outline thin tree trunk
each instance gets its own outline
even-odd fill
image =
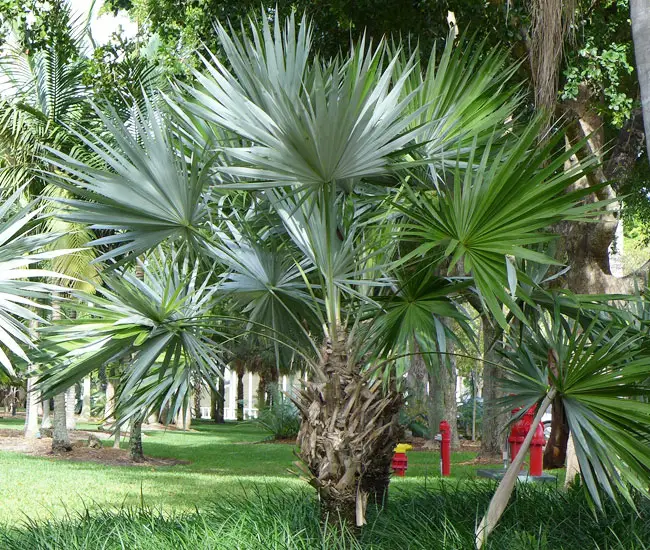
[[[477,369],[473,369],[471,374],[472,378],[472,417],[471,440],[473,443],[476,439],[476,426],[477,404],[477,390],[476,386],[477,376]]]
[[[266,373],[264,369],[259,370],[259,380],[257,390],[257,406],[258,410],[265,408],[267,404],[265,398],[267,387]]]
[[[138,463],[144,462],[145,458],[143,453],[142,438],[142,418],[137,418],[132,419],[129,443],[130,456],[132,461]]]
[[[569,427],[564,408],[561,399],[555,398],[552,404],[551,434],[544,450],[543,465],[545,469],[554,469],[564,467],[567,453],[567,445],[569,437]]]
[[[503,450],[503,442],[504,438],[502,432],[507,420],[498,406],[496,401],[502,396],[498,382],[498,378],[503,375],[497,365],[499,358],[494,348],[499,333],[497,327],[493,326],[487,318],[483,317],[481,322],[483,335],[483,387],[484,409],[481,436],[481,456],[501,459]]]
[[[237,410],[236,417],[238,421],[244,421],[244,382],[245,370],[241,369],[241,370],[237,369]]]
[[[72,450],[66,423],[66,397],[64,391],[54,397],[54,414],[53,429],[52,452],[57,453],[66,452]]]
[[[75,409],[77,400],[76,397],[76,388],[74,384],[65,391],[66,400],[66,425],[68,430],[76,430],[76,422]]]
[[[106,384],[105,397],[104,422],[110,422],[113,415],[114,408],[115,402],[115,386],[112,379],[108,377]]]
[[[186,431],[190,429],[191,425],[191,407],[188,402],[187,405],[183,405],[178,411],[175,423],[176,427],[181,430]]]
[[[576,476],[580,476],[580,468],[576,453],[572,434],[569,434],[566,457],[566,465],[565,488],[575,481]]]
[[[650,0],[630,0],[630,4],[633,40],[638,78],[641,92],[641,99],[645,133],[646,137],[646,145],[648,152],[648,159],[650,160],[650,127]]]
[[[215,421],[220,424],[223,424],[225,421],[224,415],[225,411],[225,381],[223,377],[219,377],[218,384],[217,403],[216,416]]]
[[[121,445],[121,427],[116,423],[114,427],[114,435],[113,448],[115,449],[119,449],[121,448],[120,443]]]
[[[480,550],[486,542],[489,535],[496,526],[504,511],[509,501],[518,478],[522,465],[535,433],[537,427],[540,423],[542,417],[555,396],[556,390],[552,388],[542,402],[517,455],[508,468],[504,476],[500,482],[490,503],[485,515],[475,531],[476,539],[476,547]]]
[[[29,377],[27,381],[27,394],[25,426],[25,437],[30,439],[35,438],[39,430],[38,415],[39,393],[33,389],[36,383],[37,379],[36,377]]]
[[[43,414],[41,422],[41,430],[53,428],[52,427],[51,409],[50,405],[51,399],[47,399],[42,402]]]
[[[83,401],[82,410],[80,416],[80,420],[88,421],[91,416],[91,379],[90,374],[83,379]]]
[[[202,385],[200,379],[194,386],[193,396],[194,414],[195,419],[201,419],[201,401]]]
[[[217,421],[217,391],[211,388],[210,391],[210,417],[215,424]]]
[[[449,423],[451,434],[451,448],[457,451],[460,447],[460,443],[458,431],[457,414],[457,400],[456,395],[457,375],[456,356],[454,355],[455,347],[453,341],[447,340],[447,355],[441,370],[442,377],[442,384],[444,399],[444,419]],[[450,320],[444,320],[444,322],[451,330],[453,325]]]

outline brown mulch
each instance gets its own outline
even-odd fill
[[[28,455],[75,462],[88,462],[119,466],[138,466],[151,467],[170,466],[190,463],[187,461],[165,458],[145,457],[145,462],[135,463],[131,461],[129,451],[124,449],[114,449],[110,447],[103,447],[98,450],[87,446],[88,437],[92,434],[100,439],[110,438],[109,434],[100,432],[80,431],[70,431],[71,442],[73,447],[71,451],[57,454],[51,452],[52,438],[30,439],[25,439],[21,430],[0,429],[0,450],[20,453]]]

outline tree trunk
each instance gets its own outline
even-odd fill
[[[641,92],[641,98],[645,135],[650,136],[650,0],[630,0],[630,4],[633,40],[638,78]],[[646,139],[646,146],[648,150],[648,157],[650,161],[650,139]]]
[[[476,439],[476,426],[477,404],[477,369],[473,369],[471,374],[472,386],[472,419],[471,436],[471,440],[473,443]]]
[[[144,458],[142,442],[142,434],[141,430],[142,426],[142,418],[138,417],[133,419],[131,425],[129,444],[130,457],[133,462],[139,463],[144,462],[145,458]]]
[[[47,399],[42,402],[43,414],[41,422],[41,430],[53,428],[52,427],[51,409],[50,405],[51,399]]]
[[[387,389],[382,380],[374,378],[369,371],[361,372],[361,366],[350,361],[345,347],[346,337],[342,334],[339,340],[322,351],[321,364],[315,369],[313,378],[305,382],[294,399],[303,419],[297,442],[302,463],[298,463],[319,493],[322,519],[335,523],[340,519],[358,527],[365,523],[365,512],[368,501],[385,502],[393,450],[402,432],[398,419],[402,398],[396,390],[394,379]]]
[[[180,408],[177,414],[175,424],[177,428],[186,431],[190,429],[191,425],[191,408],[189,402],[185,407],[185,405]]]
[[[236,417],[238,421],[244,421],[244,382],[245,370],[241,369],[237,369],[237,408]]]
[[[257,406],[259,411],[260,411],[267,406],[266,400],[267,380],[266,378],[267,374],[263,368],[259,372],[259,380],[257,390]]]
[[[201,419],[202,416],[201,411],[201,401],[202,385],[200,379],[194,386],[193,390],[193,395],[194,417],[197,419]]]
[[[76,397],[76,389],[75,385],[73,385],[67,389],[65,393],[66,401],[66,425],[68,430],[76,430],[76,422],[75,409],[77,400]]]
[[[572,435],[570,433],[569,436],[567,446],[566,461],[566,465],[565,488],[575,481],[576,476],[580,476],[580,468],[575,450],[575,447]]]
[[[80,420],[88,421],[91,416],[91,379],[90,374],[83,379],[83,403],[81,412],[80,416]]]
[[[38,378],[30,376],[27,381],[27,394],[25,426],[25,437],[30,439],[35,438],[39,430],[38,417],[39,393],[33,389]]]
[[[213,422],[217,423],[217,398],[218,394],[215,390],[211,388],[210,391],[210,417]]]
[[[115,449],[119,449],[121,448],[120,443],[121,445],[121,427],[116,423],[114,427],[114,435],[113,448]]]
[[[490,324],[487,318],[483,317],[481,322],[483,335],[483,387],[484,409],[481,436],[481,456],[501,459],[503,450],[503,429],[507,422],[507,418],[500,409],[496,401],[503,396],[497,381],[502,374],[497,364],[499,357],[494,348],[498,343],[499,328]]]
[[[64,391],[54,397],[54,414],[53,429],[52,452],[57,453],[66,452],[72,449],[68,433],[66,422],[66,397]]]
[[[444,419],[449,423],[451,434],[451,448],[457,451],[460,447],[460,443],[458,431],[456,387],[457,383],[457,368],[455,352],[455,347],[453,341],[447,340],[447,355],[441,370],[444,401]],[[452,330],[453,322],[446,318],[443,322]]]
[[[564,467],[567,451],[567,445],[569,437],[569,427],[564,408],[561,399],[555,398],[552,404],[552,414],[551,433],[544,452],[543,465],[544,469],[555,469]]]
[[[225,422],[225,381],[223,377],[220,377],[218,382],[217,405],[216,418],[216,422],[222,424]]]

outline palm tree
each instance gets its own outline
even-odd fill
[[[485,516],[476,529],[477,547],[481,548],[496,525],[507,504],[534,433],[544,413],[552,402],[559,401],[565,414],[572,436],[586,494],[592,504],[601,510],[603,495],[615,499],[621,497],[634,507],[631,490],[645,495],[650,478],[650,421],[650,404],[646,399],[650,377],[650,352],[645,341],[645,327],[642,331],[614,316],[604,323],[602,318],[588,311],[574,319],[562,314],[560,305],[556,304],[550,315],[539,311],[535,321],[523,327],[521,334],[511,336],[503,353],[509,378],[506,391],[514,392],[502,401],[505,408],[523,407],[522,413],[533,405],[538,412],[517,456],[513,461],[492,500]]]
[[[419,315],[427,318],[427,326],[442,327],[441,317],[463,318],[458,303],[462,292],[473,293],[501,326],[507,326],[503,303],[520,319],[526,318],[514,299],[519,291],[517,258],[546,263],[553,260],[530,247],[552,238],[543,229],[562,219],[584,219],[595,206],[577,204],[587,191],[568,191],[585,166],[564,172],[564,162],[574,151],[556,153],[561,132],[543,146],[536,145],[539,121],[518,130],[504,124],[517,102],[505,85],[512,72],[495,54],[470,56],[454,53],[451,40],[446,47],[443,64],[430,66],[422,81],[415,61],[360,42],[345,58],[323,61],[312,56],[310,25],[290,18],[284,26],[253,28],[251,37],[233,38],[220,26],[219,34],[230,70],[214,58],[206,60],[205,73],[196,73],[197,86],[186,85],[167,113],[145,104],[126,127],[117,117],[99,114],[106,131],[80,133],[79,140],[105,163],[99,168],[63,152],[53,151],[51,179],[79,197],[64,200],[66,219],[112,233],[94,243],[108,246],[101,258],[123,264],[165,241],[190,257],[213,263],[219,279],[209,300],[246,303],[235,322],[247,322],[247,331],[294,351],[310,367],[311,375],[296,402],[304,418],[299,438],[302,469],[318,491],[324,515],[335,513],[363,525],[368,497],[385,489],[393,447],[399,434],[397,415],[401,399],[394,368],[416,336],[424,354],[445,354],[444,339],[417,327],[385,322],[381,296],[407,292],[395,273],[404,268],[406,278],[431,268],[439,272],[444,264],[458,276],[434,279],[435,293],[421,292]],[[161,314],[144,313],[141,299],[125,285],[112,280],[100,330],[88,325],[84,338],[89,342],[79,360],[69,355],[45,382],[51,392],[84,374],[96,364],[125,350],[137,354],[120,397],[127,411],[170,399],[180,407],[181,374],[194,363],[175,360],[174,377],[165,378],[175,353],[201,360],[206,381],[219,358],[198,344],[189,345],[182,339],[195,333],[215,304],[190,311],[174,320],[174,337]],[[69,326],[57,339],[83,334]],[[227,355],[229,340],[225,336],[216,349]],[[108,336],[118,332],[126,339],[121,345]],[[165,302],[158,293],[153,303]]]

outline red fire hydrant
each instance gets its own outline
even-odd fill
[[[512,426],[508,441],[510,449],[510,461],[514,460],[525,438],[525,433],[523,430],[523,418],[521,418]],[[513,415],[519,412],[520,408],[517,408],[511,411]]]
[[[514,460],[518,453],[525,438],[532,426],[536,412],[534,405],[513,425],[508,439],[510,446],[510,461]],[[543,424],[538,424],[531,442],[530,453],[529,476],[541,476],[543,472],[543,448],[546,442],[545,440]],[[521,409],[514,409],[513,414],[517,413]]]
[[[444,478],[450,476],[451,443],[451,433],[449,423],[444,420],[440,422],[439,427],[441,435],[441,474]]]
[[[395,475],[399,477],[404,477],[408,466],[406,451],[411,450],[412,446],[409,444],[402,444],[397,445],[394,450],[394,454],[391,465]]]
[[[530,476],[541,476],[543,472],[543,449],[546,441],[545,438],[543,424],[539,423],[537,427],[531,443],[530,456],[530,465],[529,472]]]

